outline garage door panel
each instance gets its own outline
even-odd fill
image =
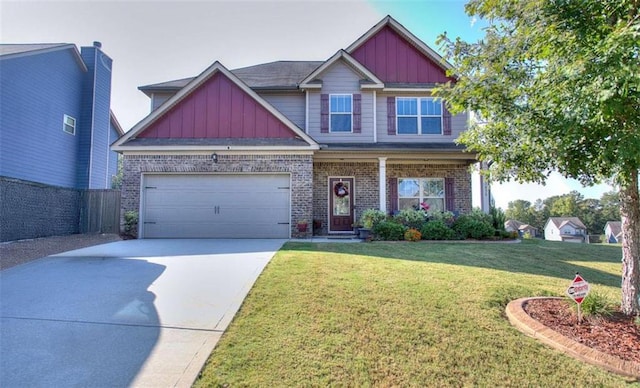
[[[144,180],[143,197],[143,237],[148,238],[289,238],[290,201],[289,175],[147,175]]]

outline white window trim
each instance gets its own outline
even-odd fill
[[[76,131],[77,121],[74,117],[64,114],[63,121],[63,132],[75,136]],[[73,131],[71,132],[67,131],[67,126],[72,127]],[[67,122],[68,119],[72,120],[72,125]]]
[[[442,102],[441,99],[439,102],[441,106],[441,115],[421,115],[421,100],[425,99],[438,100],[434,97],[426,97],[404,96],[396,96],[396,119],[396,135],[403,136],[442,136],[444,132],[444,118]],[[398,99],[416,99],[417,105],[417,115],[399,115],[397,111],[398,107]],[[439,134],[422,134],[422,125],[421,117],[431,118],[436,117],[440,117],[440,126],[441,126]],[[402,117],[402,118],[411,117],[415,117],[417,121],[417,133],[413,134],[401,133],[399,131],[399,124],[398,119]]]
[[[353,113],[354,109],[353,104],[353,94],[341,94],[329,94],[329,133],[353,133]],[[351,112],[348,113],[344,112],[332,112],[331,106],[332,96],[349,96],[351,103]],[[350,115],[350,131],[334,131],[332,128],[332,114],[341,115]]]
[[[420,182],[420,189],[418,199],[420,204],[421,203],[425,202],[425,199],[442,199],[443,203],[443,210],[446,210],[446,189],[445,178],[433,177],[398,177],[397,186],[398,184],[397,193],[397,209],[400,209],[400,199],[413,198],[417,197],[402,197],[400,193],[400,186],[401,180],[416,180]],[[429,180],[438,180],[442,182],[443,192],[443,197],[423,197],[422,182]]]

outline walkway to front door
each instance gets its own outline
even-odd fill
[[[354,195],[354,177],[331,177],[329,180],[329,232],[349,232],[353,230],[354,216],[354,205],[353,201]]]

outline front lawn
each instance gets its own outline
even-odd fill
[[[522,296],[549,295],[562,296],[577,270],[592,284],[592,289],[604,294],[617,304],[619,297],[621,251],[619,247],[530,241],[519,244],[489,243],[442,243],[378,242],[358,244],[339,244],[287,243],[266,268],[204,367],[196,386],[326,386],[330,385],[349,386],[630,386],[628,381],[595,367],[576,361],[525,336],[509,325],[503,313],[506,302]]]

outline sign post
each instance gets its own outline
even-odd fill
[[[575,277],[572,282],[570,286],[566,289],[566,294],[575,301],[578,305],[578,324],[580,324],[582,320],[581,305],[584,299],[588,294],[590,290],[590,286],[588,282],[581,277],[579,273],[576,273]]]

